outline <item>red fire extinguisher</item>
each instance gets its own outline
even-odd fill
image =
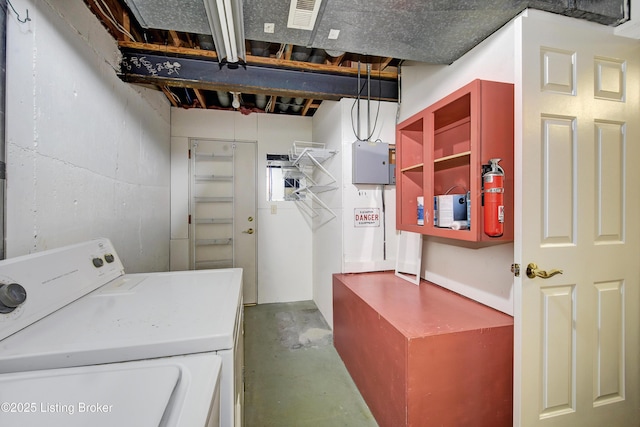
[[[490,164],[482,167],[486,170],[483,175],[484,197],[484,230],[485,234],[491,237],[499,237],[503,235],[504,229],[504,171],[498,163],[501,159],[495,158],[489,160]]]

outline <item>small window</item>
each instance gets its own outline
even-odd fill
[[[288,155],[272,154],[267,154],[266,181],[266,187],[267,201],[287,201],[304,200],[304,194],[301,194],[297,191],[304,186],[304,176],[289,160]]]

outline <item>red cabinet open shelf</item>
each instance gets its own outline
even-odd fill
[[[396,146],[398,153],[397,176],[397,229],[460,240],[479,242],[513,241],[513,181],[514,101],[512,84],[480,80],[475,80],[399,124],[396,131]],[[499,237],[489,237],[483,232],[482,185],[482,164],[488,164],[491,158],[502,158],[500,164],[505,171],[504,186],[505,218],[503,235]],[[466,230],[435,227],[433,196],[448,194],[466,194],[470,196],[470,228]],[[424,225],[417,225],[417,197],[424,197]]]

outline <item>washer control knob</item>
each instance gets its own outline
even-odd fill
[[[0,313],[9,313],[15,310],[20,304],[24,303],[27,297],[26,291],[24,287],[16,283],[9,284],[0,284]]]
[[[107,263],[111,263],[114,262],[115,258],[114,255],[109,253],[110,254],[105,254],[104,258]]]
[[[104,261],[100,258],[96,257],[97,258],[93,258],[92,262],[95,267],[98,268],[102,267],[104,265]]]

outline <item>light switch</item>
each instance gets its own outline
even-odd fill
[[[273,215],[277,214],[277,205],[273,204],[272,206],[271,204],[271,214]]]

